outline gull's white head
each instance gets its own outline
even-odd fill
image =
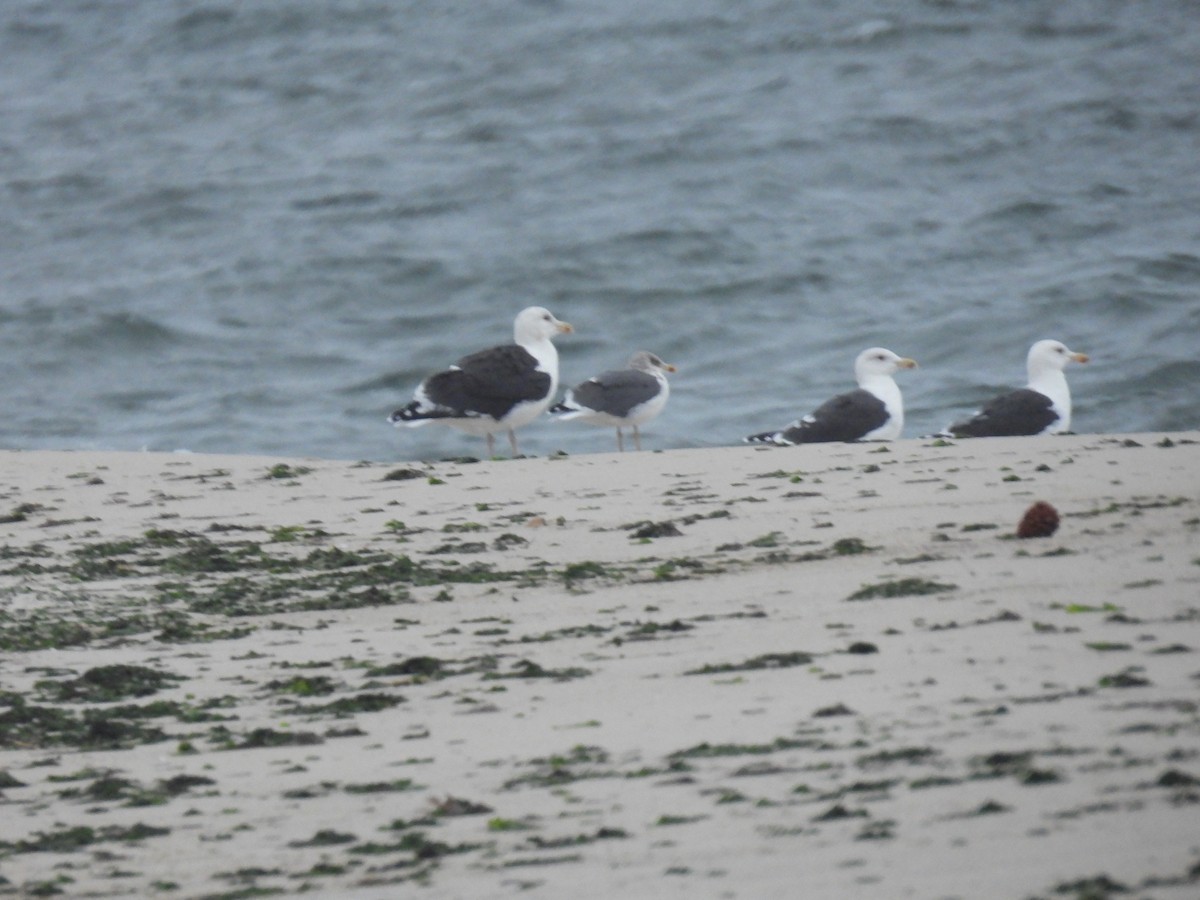
[[[573,329],[571,325],[556,318],[546,308],[534,306],[523,309],[517,316],[514,322],[514,341],[521,345],[548,340],[561,333],[571,333]]]
[[[879,347],[874,347],[863,351],[857,356],[854,367],[856,379],[860,384],[876,378],[889,377],[902,368],[910,369],[917,367],[917,363],[909,358],[901,357],[889,350]]]
[[[1087,363],[1090,358],[1085,354],[1072,351],[1059,341],[1047,339],[1038,341],[1031,346],[1027,358],[1027,370],[1031,381],[1035,381],[1039,373],[1057,371],[1061,373],[1070,362]]]

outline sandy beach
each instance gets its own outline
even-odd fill
[[[0,451],[0,896],[246,897],[307,892],[318,896],[810,898],[1195,898],[1200,890],[1200,432],[693,450],[418,464],[166,454]],[[1054,535],[1017,539],[1017,524],[1035,501],[1051,503],[1061,519]]]

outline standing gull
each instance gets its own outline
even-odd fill
[[[964,437],[1009,436],[1052,434],[1069,431],[1071,421],[1071,397],[1063,369],[1070,362],[1087,363],[1088,355],[1071,351],[1061,342],[1054,340],[1042,340],[1032,344],[1027,357],[1028,387],[997,396],[967,420],[951,425],[943,432],[943,436]]]
[[[559,374],[558,353],[551,340],[556,334],[572,332],[572,327],[541,307],[529,307],[519,313],[514,322],[514,343],[494,347],[465,356],[453,365],[424,379],[415,391],[413,401],[392,413],[389,419],[394,425],[420,426],[437,420],[470,434],[486,436],[489,458],[494,454],[494,433],[508,431],[513,457],[519,456],[515,430],[535,419],[547,409],[557,388]]]
[[[781,430],[750,435],[745,441],[786,445],[806,443],[869,440],[894,440],[901,436],[903,425],[903,404],[900,390],[892,375],[901,368],[916,368],[915,360],[900,357],[888,349],[876,347],[865,350],[857,356],[854,368],[858,389],[835,396],[810,413]]]
[[[588,424],[615,427],[619,452],[624,450],[622,427],[632,427],[636,450],[641,450],[639,426],[659,416],[669,399],[669,386],[665,373],[676,371],[676,367],[647,351],[639,351],[628,360],[627,368],[603,372],[568,390],[563,401],[549,409],[550,413],[560,420],[577,419]]]

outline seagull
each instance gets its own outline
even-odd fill
[[[750,435],[744,439],[748,442],[792,445],[804,443],[870,440],[894,440],[901,436],[904,418],[901,391],[892,376],[901,368],[910,369],[918,366],[914,360],[901,357],[887,349],[876,347],[862,351],[856,358],[854,368],[858,389],[835,396],[810,413],[780,430]]]
[[[577,419],[589,424],[616,428],[618,450],[624,452],[623,427],[632,427],[636,450],[641,450],[639,426],[657,417],[665,408],[670,390],[665,373],[677,371],[676,366],[666,363],[655,354],[640,350],[630,358],[626,368],[608,371],[592,377],[568,390],[563,401],[550,408],[549,413],[561,420]]]
[[[1086,354],[1073,352],[1058,340],[1040,340],[1032,345],[1027,356],[1028,387],[997,396],[969,419],[949,426],[941,435],[947,437],[971,437],[1055,434],[1068,431],[1071,423],[1071,397],[1063,369],[1071,362],[1086,363],[1090,360]]]
[[[392,413],[388,420],[395,425],[421,426],[433,421],[440,421],[467,433],[486,436],[489,457],[494,455],[494,433],[507,430],[513,457],[520,455],[515,430],[535,419],[547,409],[557,389],[559,374],[558,353],[551,339],[559,334],[572,332],[572,326],[557,319],[545,308],[534,306],[522,310],[514,320],[514,343],[490,348],[466,356],[448,368],[426,377],[415,390],[412,402]]]

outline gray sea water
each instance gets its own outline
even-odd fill
[[[1001,388],[1024,383],[1024,354],[1032,340],[1055,336],[1094,360],[1070,372],[1079,433],[1200,427],[1200,20],[1195,1],[979,0],[606,0],[191,2],[187,0],[7,0],[0,20],[0,446],[243,452],[389,460],[481,453],[482,441],[439,427],[396,431],[384,421],[423,376],[469,351],[508,340],[517,310],[543,304],[578,330],[559,341],[564,382],[576,382],[645,348],[680,366],[667,412],[646,431],[646,445],[661,448],[730,445],[749,432],[781,425],[852,383],[851,362],[859,349],[880,343],[923,364],[901,375],[911,436],[931,432]],[[547,420],[524,429],[523,450],[537,454],[613,450],[609,431]]]

